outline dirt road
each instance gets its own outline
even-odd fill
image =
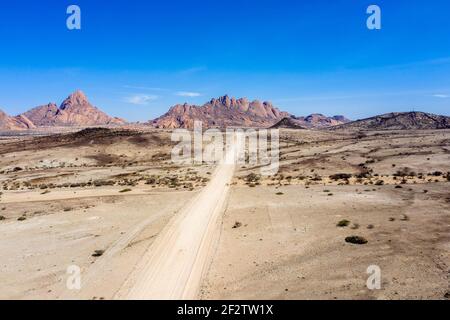
[[[234,161],[222,161],[217,167],[209,183],[200,194],[187,205],[166,227],[152,245],[131,277],[129,283],[129,289],[125,289],[126,294],[118,294],[117,299],[196,299],[202,275],[205,270],[209,254],[219,232],[218,220],[224,208],[229,190],[229,186],[235,170]],[[236,137],[235,142],[228,151],[227,155],[229,156],[235,153],[239,146],[241,140]]]

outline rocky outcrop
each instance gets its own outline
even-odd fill
[[[26,117],[22,115],[14,117],[11,117],[1,110],[0,111],[0,130],[23,130],[35,128],[35,125]]]
[[[339,115],[328,117],[322,114],[311,114],[311,115],[304,117],[294,117],[300,125],[304,126],[308,128],[321,128],[330,127],[343,124],[350,122],[351,121],[343,116]]]

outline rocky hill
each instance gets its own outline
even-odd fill
[[[421,112],[402,112],[400,113],[389,113],[355,121],[333,127],[329,129],[336,130],[407,130],[442,129],[450,128],[450,117]]]
[[[65,100],[63,102],[59,108],[56,104],[52,103],[34,108],[20,115],[28,118],[35,126],[82,126],[105,125],[118,125],[125,124],[125,120],[108,115],[99,109],[91,105],[84,93],[80,91],[76,91]]]
[[[304,124],[300,121],[299,121],[293,117],[286,117],[284,118],[269,128],[272,129],[279,129],[283,128],[288,129],[306,129],[308,128],[302,125]]]

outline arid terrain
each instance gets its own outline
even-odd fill
[[[139,284],[155,277],[145,266],[157,266],[166,253],[187,243],[197,246],[198,254],[173,256],[166,261],[187,265],[196,274],[186,273],[186,287],[179,287],[180,296],[213,299],[443,299],[450,296],[450,130],[355,131],[281,130],[281,158],[279,174],[262,177],[258,167],[238,166],[228,182],[228,167],[201,165],[179,166],[171,162],[170,153],[174,144],[170,139],[170,131],[152,128],[133,130],[99,128],[44,135],[39,133],[3,136],[0,143],[0,253],[0,299],[110,299],[141,298],[152,288]],[[380,291],[366,288],[367,269],[371,264],[381,267],[382,285]],[[73,265],[81,267],[82,290],[69,290],[66,285],[68,277],[67,268]],[[346,238],[353,236],[363,240],[364,244],[347,243]],[[199,230],[210,235],[206,245],[202,234],[193,234]],[[174,274],[166,271],[168,287]],[[178,271],[173,265],[166,265],[163,269]]]
[[[266,178],[259,176],[256,168],[242,167],[237,174],[223,220],[220,241],[202,288],[201,297],[207,299],[439,299],[449,298],[450,274],[450,191],[449,187],[450,131],[405,131],[353,133],[330,133],[284,129],[282,133],[281,169],[277,176]],[[369,290],[366,285],[367,269],[371,264],[381,267],[382,283],[380,290]],[[345,239],[352,236],[364,237],[367,244],[347,244]]]

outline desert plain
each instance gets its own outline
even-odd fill
[[[171,131],[151,128],[92,128],[47,134],[33,131],[22,135],[3,135],[0,144],[0,299],[125,299],[138,296],[146,287],[136,291],[146,266],[156,266],[154,260],[178,244],[169,233],[178,227],[178,238],[196,242],[189,235],[207,230],[208,237],[200,240],[191,258],[197,275],[187,274],[189,290],[179,289],[191,298],[206,299],[448,299],[450,295],[450,130],[346,131],[280,129],[280,165],[278,173],[271,176],[262,176],[258,166],[237,165],[227,181],[218,179],[222,171],[212,164],[178,165],[171,161]],[[179,228],[196,209],[199,201],[206,201],[208,188],[219,182],[225,183],[215,217],[200,230],[194,226],[184,229]],[[367,288],[367,268],[374,265],[381,269],[381,288],[374,290]],[[69,266],[78,266],[81,271],[81,290],[70,290],[67,286]],[[364,239],[360,244],[345,241],[349,236]]]

